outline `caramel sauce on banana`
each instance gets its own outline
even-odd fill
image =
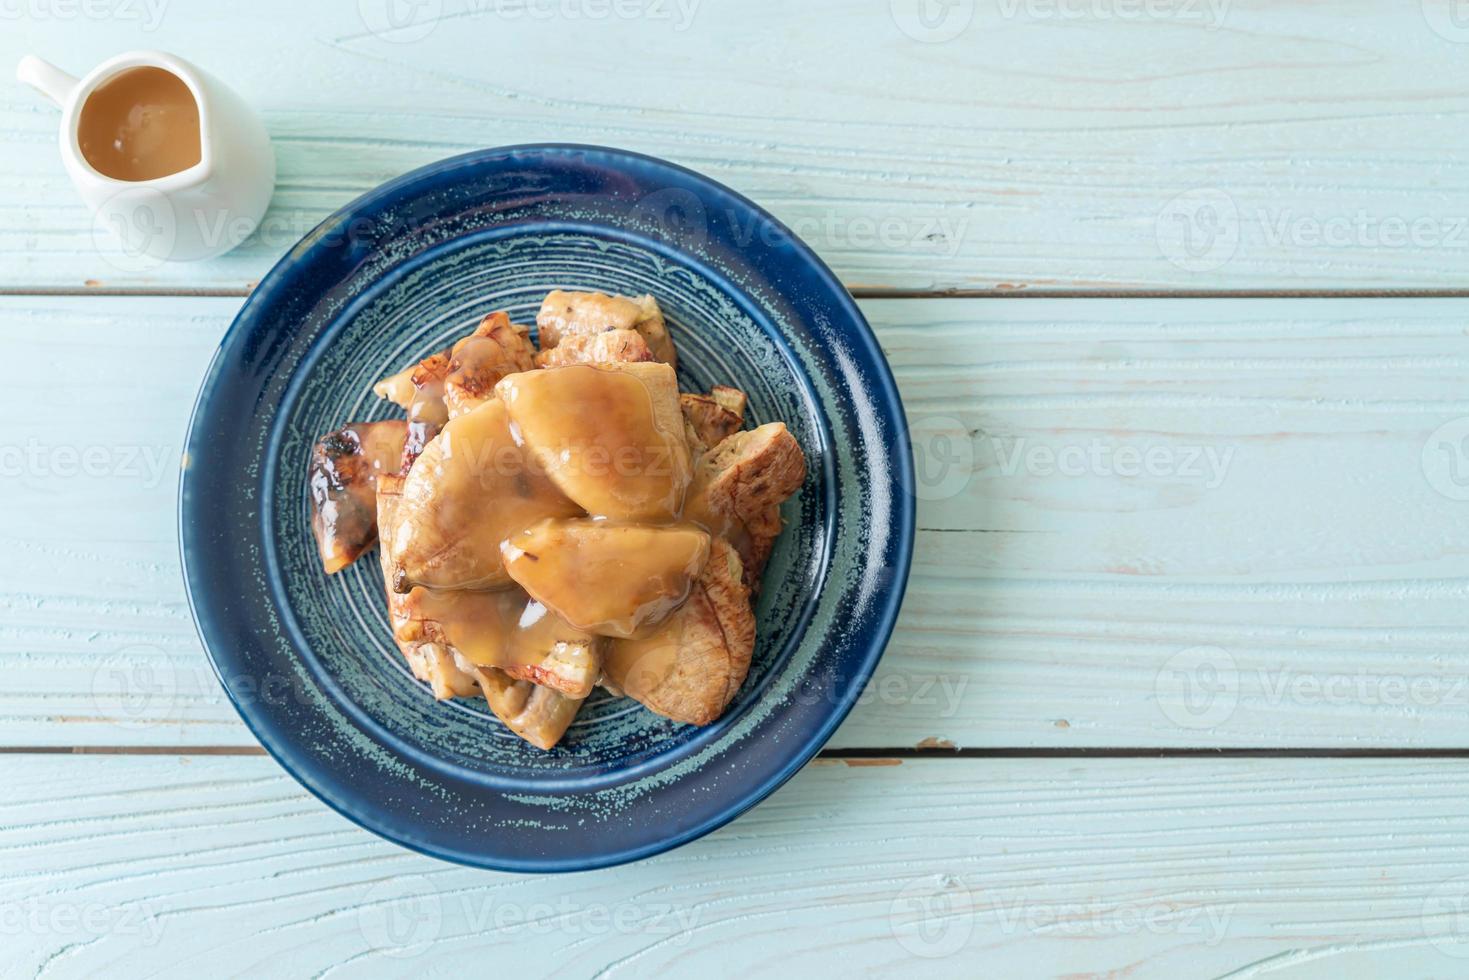
[[[508,537],[546,517],[580,515],[581,509],[557,489],[512,438],[504,404],[497,398],[449,422],[413,465],[406,479],[395,529],[383,531],[395,570],[395,589],[405,593],[414,585],[451,589],[498,589],[512,584],[500,556],[500,544]]]
[[[508,574],[533,596],[580,630],[614,638],[633,637],[642,626],[660,621],[685,601],[694,581],[708,559],[711,541],[706,531],[688,524],[661,526],[584,519],[543,521],[508,539],[500,546]]]
[[[378,539],[376,491],[378,476],[396,471],[403,448],[406,428],[401,420],[388,420],[380,422],[351,424],[325,436],[313,448],[308,467],[308,486],[313,531],[325,572],[332,574],[354,561]]]
[[[409,473],[392,543],[402,592],[410,585],[413,618],[477,667],[539,667],[556,651],[593,658],[587,670],[622,688],[655,689],[677,666],[684,625],[673,613],[687,601],[710,556],[711,535],[727,536],[737,530],[729,518],[713,511],[696,481],[672,369],[662,363],[575,364],[508,375],[495,386],[497,397],[450,421],[442,419],[443,379],[405,371],[380,383],[378,392],[408,409],[409,418],[442,429]],[[451,549],[463,560],[444,559]],[[460,357],[476,354],[467,344]]]
[[[485,667],[538,666],[558,643],[595,644],[596,638],[570,625],[519,588],[492,592],[416,589],[415,614],[423,620],[432,621],[442,631],[445,641],[472,663]]]
[[[510,375],[496,387],[509,412],[516,443],[533,447],[549,479],[590,514],[611,519],[662,524],[679,518],[691,478],[691,466],[673,369],[656,361],[626,364],[576,364]]]

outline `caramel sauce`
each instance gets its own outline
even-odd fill
[[[594,520],[549,520],[541,522],[505,540],[501,548],[508,574],[528,592],[573,626],[590,633],[617,638],[632,637],[643,625],[658,622],[683,603],[709,556],[710,535],[689,524],[658,526]]]
[[[202,157],[199,107],[191,91],[181,78],[158,67],[137,67],[123,71],[100,84],[86,99],[78,121],[78,139],[82,155],[93,168],[108,177],[125,181],[147,181],[183,171],[198,164]]]
[[[409,422],[432,426],[435,431],[449,420],[445,398],[445,378],[441,376],[430,376],[415,383],[413,393],[407,406]]]
[[[505,312],[499,311],[483,318],[472,334],[457,341],[451,348],[449,371],[446,381],[446,400],[451,417],[466,413],[486,401],[495,397],[495,385],[506,375],[531,370],[535,367],[534,351],[525,332],[515,326]]]
[[[554,686],[584,678],[587,692],[598,675],[626,691],[653,692],[678,668],[687,641],[685,617],[671,615],[687,602],[710,557],[712,536],[737,534],[736,520],[710,506],[703,482],[695,477],[674,371],[662,363],[573,364],[506,375],[495,387],[496,398],[444,422],[444,373],[434,359],[380,382],[378,392],[408,409],[410,437],[418,419],[439,433],[409,471],[393,532],[394,587],[413,609],[405,641],[426,633],[478,667],[510,671],[540,667],[544,682],[534,672],[511,674]],[[453,347],[454,366],[472,368],[498,354],[481,338],[468,338]]]
[[[376,490],[378,477],[397,470],[405,439],[405,424],[397,419],[382,422],[352,424],[325,436],[314,447],[308,465],[308,488],[313,532],[326,573],[332,574],[354,561],[378,539]]]
[[[377,383],[374,387],[374,393],[402,407],[408,415],[408,429],[403,455],[402,470],[406,471],[449,418],[446,397],[446,377],[450,365],[449,352],[439,352]]]
[[[463,386],[465,379],[474,379],[489,373],[489,369],[499,367],[504,361],[504,348],[492,338],[485,336],[471,336],[456,343],[453,348],[450,377]],[[481,396],[490,394],[490,385],[483,391],[472,391],[474,395]]]
[[[388,541],[396,570],[395,588],[406,593],[413,584],[448,589],[496,589],[511,585],[500,555],[501,541],[544,518],[578,516],[582,511],[542,474],[511,437],[505,405],[497,398],[449,422],[411,468],[406,479],[396,525]]]
[[[402,407],[406,412],[410,422],[422,422],[438,427],[447,422],[448,414],[445,399],[445,377],[449,364],[448,353],[440,353],[407,368],[378,382],[373,388],[376,394]]]
[[[691,476],[689,454],[673,369],[661,363],[643,362],[599,365],[577,364],[510,375],[496,387],[509,412],[516,444],[532,446],[551,481],[590,514],[619,520],[666,523],[679,516]]]
[[[573,627],[518,588],[492,592],[452,590],[415,589],[416,613],[422,619],[434,621],[442,629],[444,640],[475,665],[499,668],[540,665],[558,643],[581,643],[594,641],[594,637]]]

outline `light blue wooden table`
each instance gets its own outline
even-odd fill
[[[136,274],[93,234],[55,154],[57,115],[18,86],[0,88],[0,409],[0,667],[0,968],[6,976],[395,975],[722,976],[779,975],[1452,977],[1469,973],[1469,13],[1453,0],[1287,4],[1253,0],[821,0],[421,0],[390,26],[383,3],[27,0],[0,4],[0,63],[30,51],[79,71],[120,50],[151,46],[184,55],[229,81],[261,108],[280,159],[276,201],[259,236],[224,259]],[[742,190],[796,228],[857,293],[895,368],[923,458],[918,550],[902,621],[872,687],[821,758],[759,808],[709,838],[633,867],[550,879],[481,873],[438,863],[382,843],[319,805],[258,750],[211,678],[182,597],[174,524],[175,477],[187,414],[206,361],[249,287],[299,235],[352,196],[413,167],[472,147],[542,140],[608,143],[671,158]]]

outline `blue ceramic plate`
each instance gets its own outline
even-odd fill
[[[708,833],[766,797],[817,752],[853,704],[891,635],[913,548],[911,464],[900,400],[874,336],[843,287],[803,243],[758,207],[712,181],[661,160],[593,146],[538,145],[473,152],[415,171],[358,199],[311,232],[262,280],[227,333],[203,384],[191,424],[179,506],[183,560],[193,614],[216,671],[243,718],[269,752],[309,790],[356,823],[405,846],[455,862],[514,871],[574,871],[639,859]],[[749,393],[752,423],[785,420],[809,456],[808,482],[784,510],[786,524],[757,600],[758,642],[749,680],[724,717],[704,729],[674,724],[626,700],[594,694],[559,747],[545,754],[509,734],[478,699],[437,704],[391,645],[376,554],[331,578],[321,573],[309,532],[305,474],[315,437],[345,423],[393,415],[370,391],[374,381],[468,332],[489,311],[507,308],[518,322],[532,322],[543,294],[555,287],[655,295],[670,321],[685,391],[731,383]]]

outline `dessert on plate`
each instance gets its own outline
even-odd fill
[[[378,545],[392,634],[413,673],[440,699],[482,696],[508,729],[543,750],[554,747],[597,685],[678,722],[705,726],[721,716],[746,679],[756,639],[752,600],[782,525],[780,505],[805,482],[805,454],[782,421],[746,428],[746,396],[730,386],[696,394],[678,390],[675,345],[654,297],[630,297],[556,290],[546,296],[536,320],[539,345],[503,311],[489,314],[470,335],[379,382],[373,391],[403,410],[403,419],[348,424],[317,441],[307,475],[313,530],[325,572],[336,573]]]

